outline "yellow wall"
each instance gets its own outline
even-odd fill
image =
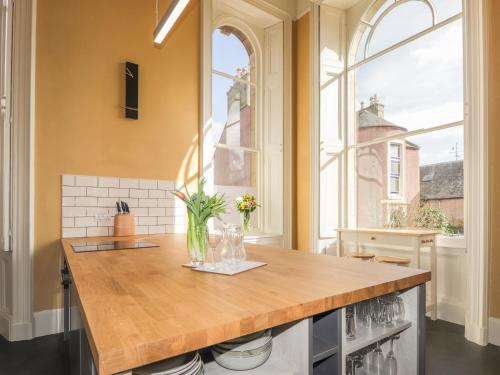
[[[62,306],[58,273],[60,258],[60,176],[65,173],[75,174],[172,179],[192,177],[197,173],[198,160],[197,151],[199,87],[199,1],[193,1],[162,47],[158,48],[153,45],[152,36],[155,24],[154,2],[139,0],[90,0],[80,1],[58,0],[38,1],[37,30],[36,98],[36,165],[34,291],[34,310],[39,311]],[[128,120],[123,117],[124,76],[123,63],[127,60],[138,63],[140,71],[139,106],[139,121]],[[168,1],[161,1],[162,9],[168,5]]]
[[[500,142],[500,47],[498,40],[500,33],[500,24],[497,19],[500,19],[500,3],[496,0],[489,0],[488,5],[488,65],[489,69],[488,73],[489,91],[489,149],[490,167],[489,171],[490,185],[490,239],[491,243],[490,248],[490,315],[496,318],[500,318],[500,234],[497,229],[500,224],[500,171],[498,165],[500,158],[500,150],[498,146]]]
[[[295,224],[296,228],[295,232],[296,240],[295,244],[297,249],[307,251],[310,249],[309,242],[309,217],[310,195],[310,162],[309,91],[309,12],[294,23],[294,68],[295,98],[295,145],[296,149],[295,156],[296,200]]]

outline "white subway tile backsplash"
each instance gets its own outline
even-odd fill
[[[75,220],[75,227],[84,227],[97,226],[97,222],[95,217],[76,217]]]
[[[149,234],[148,230],[148,226],[136,226],[136,234],[138,235]]]
[[[110,188],[109,191],[109,197],[124,198],[128,198],[129,196],[129,189],[123,188]]]
[[[166,208],[166,216],[181,216],[185,215],[186,211],[186,209],[182,207],[177,207],[173,208]]]
[[[134,208],[139,207],[139,200],[135,198],[129,198],[125,199],[121,199],[128,204],[129,208]]]
[[[138,188],[139,186],[139,180],[137,179],[124,178],[120,178],[120,188]]]
[[[76,183],[75,181],[76,186],[84,186],[97,187],[98,185],[98,177],[94,176],[78,176],[77,174],[76,179]]]
[[[158,199],[158,207],[175,207],[175,202],[174,198],[171,198],[167,199]]]
[[[100,207],[116,207],[116,201],[118,201],[114,198],[98,198],[97,206]]]
[[[165,216],[165,208],[149,208],[149,216]]]
[[[103,187],[98,188],[92,187],[88,187],[87,190],[87,196],[100,197],[108,197],[108,188],[101,188]]]
[[[63,197],[74,196],[72,197],[81,196],[85,196],[87,195],[85,187],[77,186],[63,186],[62,189],[62,195]]]
[[[97,198],[95,197],[91,197],[85,196],[87,197],[76,197],[75,200],[75,206],[92,207],[98,206],[97,205]]]
[[[156,190],[152,189],[154,190],[149,190],[149,198],[163,199],[166,198],[166,191],[162,190]]]
[[[87,233],[87,229],[85,228],[64,228],[63,227],[62,232],[63,237],[86,237]]]
[[[120,186],[120,179],[116,177],[99,177],[98,180],[98,186],[104,188],[119,188]]]
[[[175,181],[95,176],[63,175],[61,180],[62,188],[62,232],[64,237],[106,236],[113,235],[114,216],[116,212],[116,201],[121,200],[127,203],[131,209],[131,213],[135,215],[136,229],[136,234],[181,233],[185,231],[185,217],[186,209],[184,203],[170,194],[177,185],[179,187],[183,185]]]
[[[165,217],[158,217],[158,224],[169,224],[173,225],[175,222],[174,217],[169,217],[163,216]]]
[[[139,199],[139,207],[157,207],[158,203],[159,202],[155,199]]]
[[[149,234],[157,234],[166,233],[166,226],[164,225],[152,225],[154,226],[149,226]]]
[[[174,190],[175,186],[175,182],[173,181],[162,180],[158,180],[158,189],[163,190],[167,190],[169,191]]]
[[[109,209],[105,207],[88,207],[87,210],[87,216],[106,215],[110,214],[109,213]]]
[[[75,176],[73,175],[63,175],[62,178],[62,185],[65,186],[74,186],[75,184]]]
[[[154,217],[149,216],[145,217],[139,217],[139,225],[157,225],[157,217]]]
[[[88,227],[87,230],[87,236],[107,236],[110,234],[109,229],[108,227]]]
[[[157,189],[157,180],[145,179],[140,179],[139,182],[139,187],[142,189]]]
[[[86,216],[86,208],[84,207],[63,207],[62,211],[63,217],[81,217]]]
[[[75,206],[75,197],[62,197],[62,206]]]
[[[130,189],[130,197],[133,198],[148,198],[148,190],[132,189]]]
[[[135,208],[131,208],[131,213],[138,217],[143,216],[148,216],[148,208],[144,208],[134,207]]]
[[[72,217],[65,217],[67,218],[62,218],[62,224],[63,228],[69,228],[74,227],[75,219]]]

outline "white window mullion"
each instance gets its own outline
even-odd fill
[[[11,250],[11,224],[12,220],[11,203],[11,176],[12,172],[11,163],[11,149],[12,103],[11,99],[12,89],[11,85],[12,55],[13,5],[12,0],[2,0],[2,4],[0,24],[0,81],[1,109],[0,120],[0,148],[1,146],[0,158],[0,250],[8,251]]]

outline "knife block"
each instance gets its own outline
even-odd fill
[[[114,236],[128,236],[135,235],[135,219],[134,215],[130,214],[116,214],[114,218]]]

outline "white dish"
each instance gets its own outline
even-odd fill
[[[217,347],[225,350],[229,350],[243,352],[249,350],[254,350],[262,347],[268,344],[272,339],[271,330],[269,329],[264,331],[249,335],[236,339],[224,342],[216,345]]]
[[[194,353],[184,354],[176,357],[161,361],[133,370],[133,375],[183,375],[187,371],[194,367],[198,362],[202,362],[199,353],[195,352]]]
[[[212,353],[216,362],[221,366],[226,368],[232,370],[240,371],[253,369],[258,367],[265,363],[268,359],[272,351],[272,341],[271,341],[265,351],[263,351],[256,355],[248,356],[233,356],[236,354],[228,350],[224,353],[220,353],[216,350],[212,349]]]

